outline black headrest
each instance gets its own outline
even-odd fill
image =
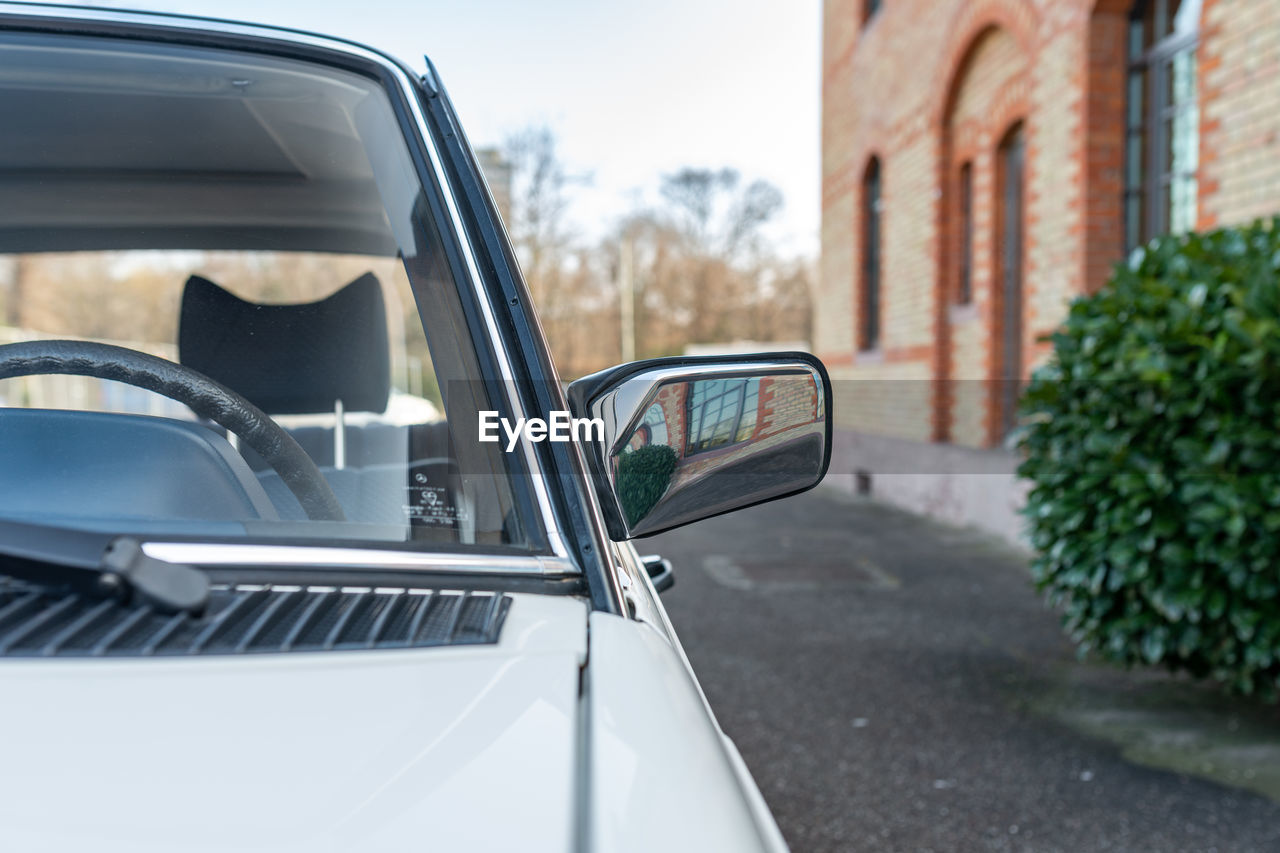
[[[184,288],[178,333],[179,361],[236,391],[269,414],[297,414],[333,411],[336,400],[341,400],[346,411],[382,412],[386,408],[390,387],[389,340],[381,284],[368,272],[325,299],[305,304],[267,305],[248,302],[202,277],[191,275]]]

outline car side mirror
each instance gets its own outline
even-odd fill
[[[640,557],[641,562],[656,592],[660,594],[673,588],[675,584],[675,576],[671,561],[658,555],[650,555]]]
[[[567,394],[574,417],[598,419],[603,425],[603,439],[582,444],[611,538],[617,541],[650,535],[719,514],[804,491],[820,482],[829,464],[832,426],[830,382],[823,364],[810,354],[793,352],[742,356],[661,358],[634,362],[584,377],[570,384]]]

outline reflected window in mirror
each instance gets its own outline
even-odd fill
[[[630,452],[649,445],[659,445],[670,446],[670,441],[666,414],[661,403],[655,403],[649,407],[640,423],[626,445],[625,452]]]
[[[726,380],[704,380],[693,383],[688,399],[688,420],[689,426],[686,453],[693,454],[710,450],[747,440],[751,437],[756,427],[759,402],[759,378]]]

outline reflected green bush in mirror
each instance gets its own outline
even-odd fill
[[[618,489],[621,505],[628,522],[634,524],[646,516],[666,491],[676,466],[677,456],[673,448],[663,445],[647,445],[624,454],[619,458]]]

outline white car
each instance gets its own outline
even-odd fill
[[[804,353],[634,362],[576,381],[563,393],[498,215],[439,78],[339,38],[191,18],[0,2],[0,581],[0,847],[7,851],[744,851],[785,849],[761,794],[705,702],[656,594],[673,580],[665,560],[639,557],[629,540],[814,486],[829,463],[831,393],[823,365]]]

